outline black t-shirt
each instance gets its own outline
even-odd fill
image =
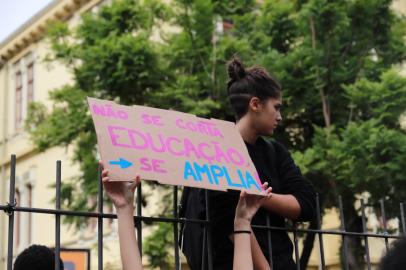
[[[259,137],[254,145],[246,144],[250,156],[256,168],[262,183],[267,181],[273,189],[272,193],[281,194],[291,194],[297,199],[301,209],[300,216],[298,220],[303,221],[311,219],[315,213],[315,193],[311,184],[303,178],[299,169],[294,162],[286,148],[274,141],[268,142],[263,138]],[[239,191],[233,191],[224,192],[216,191],[210,191],[210,218],[213,224],[211,232],[212,237],[213,257],[214,269],[221,269],[223,270],[232,269],[233,253],[233,245],[228,236],[233,232],[233,225],[235,213],[235,209],[239,198]],[[292,258],[293,246],[286,231],[271,231],[271,237],[272,253],[274,270],[283,270],[295,269],[295,265]],[[266,216],[270,215],[270,226],[285,227],[285,219],[262,208],[257,212],[252,221],[252,225],[266,225]],[[265,229],[253,228],[254,232],[258,242],[267,260],[269,260],[269,255],[267,231]],[[275,152],[272,154],[270,147],[273,147]],[[273,156],[277,159],[272,161]]]

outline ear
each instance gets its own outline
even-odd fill
[[[262,104],[259,98],[257,97],[252,97],[249,102],[249,109],[253,111],[254,112],[258,112],[262,108]]]

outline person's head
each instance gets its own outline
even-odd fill
[[[406,258],[405,254],[406,246],[406,238],[402,238],[394,242],[392,246],[381,260],[378,269],[383,270],[402,270],[406,269]]]
[[[250,125],[254,128],[259,135],[271,135],[278,124],[282,119],[280,112],[282,101],[282,90],[280,85],[264,68],[255,66],[245,69],[240,59],[235,57],[227,63],[227,68],[229,79],[227,86],[228,97],[235,114],[236,120],[239,121],[244,118],[249,121]]]
[[[50,270],[55,270],[55,255],[54,251],[49,248],[45,246],[39,245],[32,245],[26,249],[19,254],[16,259],[14,263],[14,270],[29,270],[33,269]],[[62,260],[60,258],[60,269],[62,270],[64,269]]]

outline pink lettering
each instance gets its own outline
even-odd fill
[[[92,106],[93,112],[97,115],[101,115],[99,116],[114,118],[118,119],[127,120],[128,118],[128,113],[122,110],[118,110],[115,112],[110,104],[102,105],[93,104]]]
[[[138,149],[144,149],[148,148],[147,138],[142,133],[135,130],[128,130],[128,135],[131,141],[132,145],[133,148]],[[138,144],[137,144],[141,139],[143,144]],[[138,138],[139,140],[136,139]]]
[[[193,144],[189,139],[185,138],[184,140],[185,152],[186,156],[190,157],[190,153],[192,153],[193,152],[196,157],[199,158],[200,158],[200,155],[196,149]]]
[[[176,119],[176,123],[175,121],[177,127],[178,126],[180,128],[185,129],[185,127],[183,125],[183,120],[181,119]]]
[[[167,171],[160,166],[163,164],[164,164],[164,160],[155,159],[151,159],[151,161],[147,158],[144,157],[139,159],[142,166],[141,165],[140,170],[147,171],[152,171],[160,173],[166,173]]]
[[[142,165],[140,168],[140,170],[147,171],[151,171],[152,169],[151,165],[148,162],[148,158],[140,158],[140,162]]]
[[[199,143],[195,145],[190,139],[186,138],[182,139],[172,136],[167,137],[163,134],[158,134],[155,138],[151,133],[115,126],[109,126],[108,131],[113,145],[119,147],[131,148],[141,150],[148,149],[157,153],[167,153],[177,157],[194,157],[197,159],[205,159],[209,164],[218,163],[232,163],[237,166],[249,165],[249,160],[247,161],[241,153],[232,147],[223,149],[219,142],[215,141]],[[149,168],[144,164],[143,169],[145,170]],[[142,160],[141,163],[147,162],[147,160]],[[152,166],[151,163],[148,164]]]
[[[215,158],[214,156],[208,156],[203,150],[203,148],[208,148],[211,146],[207,143],[202,143],[198,144],[198,149],[203,158],[204,158],[211,164]]]
[[[232,147],[231,147],[227,150],[227,154],[230,159],[235,165],[242,166],[245,162],[244,158],[237,150]],[[238,159],[235,159],[236,158]]]
[[[140,117],[142,117],[144,123],[146,124],[150,124],[158,126],[163,126],[163,123],[161,123],[161,117],[159,116],[153,116],[146,114],[144,114]]]
[[[198,122],[189,121],[185,122],[185,121],[179,118],[175,121],[176,126],[179,128],[191,131],[192,132],[197,132],[202,134],[209,135],[214,137],[218,137],[223,138],[223,136],[220,131],[216,128],[214,123],[203,121],[196,121]]]
[[[176,156],[183,156],[184,154],[184,152],[182,151],[177,151],[173,150],[173,148],[171,146],[171,142],[175,141],[180,144],[181,142],[178,138],[174,137],[168,137],[166,141],[167,148],[170,153]]]
[[[218,143],[213,141],[212,143],[213,143],[215,151],[216,159],[217,162],[221,162],[222,159],[224,159],[224,161],[228,163],[230,162],[226,155],[225,155],[223,151]]]
[[[108,130],[112,144],[115,146],[118,146],[128,148],[132,148],[131,145],[127,144],[125,144],[117,142],[117,140],[120,136],[119,135],[114,133],[114,130],[121,130],[125,131],[127,129],[123,127],[112,126],[108,126]]]
[[[105,112],[103,106],[98,106],[97,104],[93,104],[92,106],[93,112],[97,115],[105,116]]]
[[[149,132],[147,135],[147,139],[150,146],[153,151],[158,152],[166,152],[166,149],[164,141],[161,134],[158,135],[159,140],[160,144],[159,146],[155,146],[151,135]]]
[[[164,160],[162,160],[152,159],[152,166],[154,171],[157,172],[161,173],[165,173],[168,172],[164,169],[160,167],[162,163],[163,164],[164,164]]]

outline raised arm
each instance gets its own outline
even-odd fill
[[[142,262],[137,243],[133,216],[134,208],[134,193],[140,182],[140,176],[136,176],[134,180],[130,182],[111,182],[108,176],[108,170],[104,169],[102,173],[102,179],[105,191],[112,201],[116,209],[118,220],[118,229],[120,248],[120,253],[122,262],[123,270],[142,270]]]
[[[234,249],[233,270],[249,270],[254,269],[253,264],[252,252],[251,247],[251,237],[252,232],[251,227],[251,221],[253,217],[263,202],[265,200],[270,198],[272,194],[272,188],[268,188],[267,183],[263,185],[265,196],[251,195],[248,194],[244,191],[241,192],[239,201],[237,205],[236,210],[234,222]]]

